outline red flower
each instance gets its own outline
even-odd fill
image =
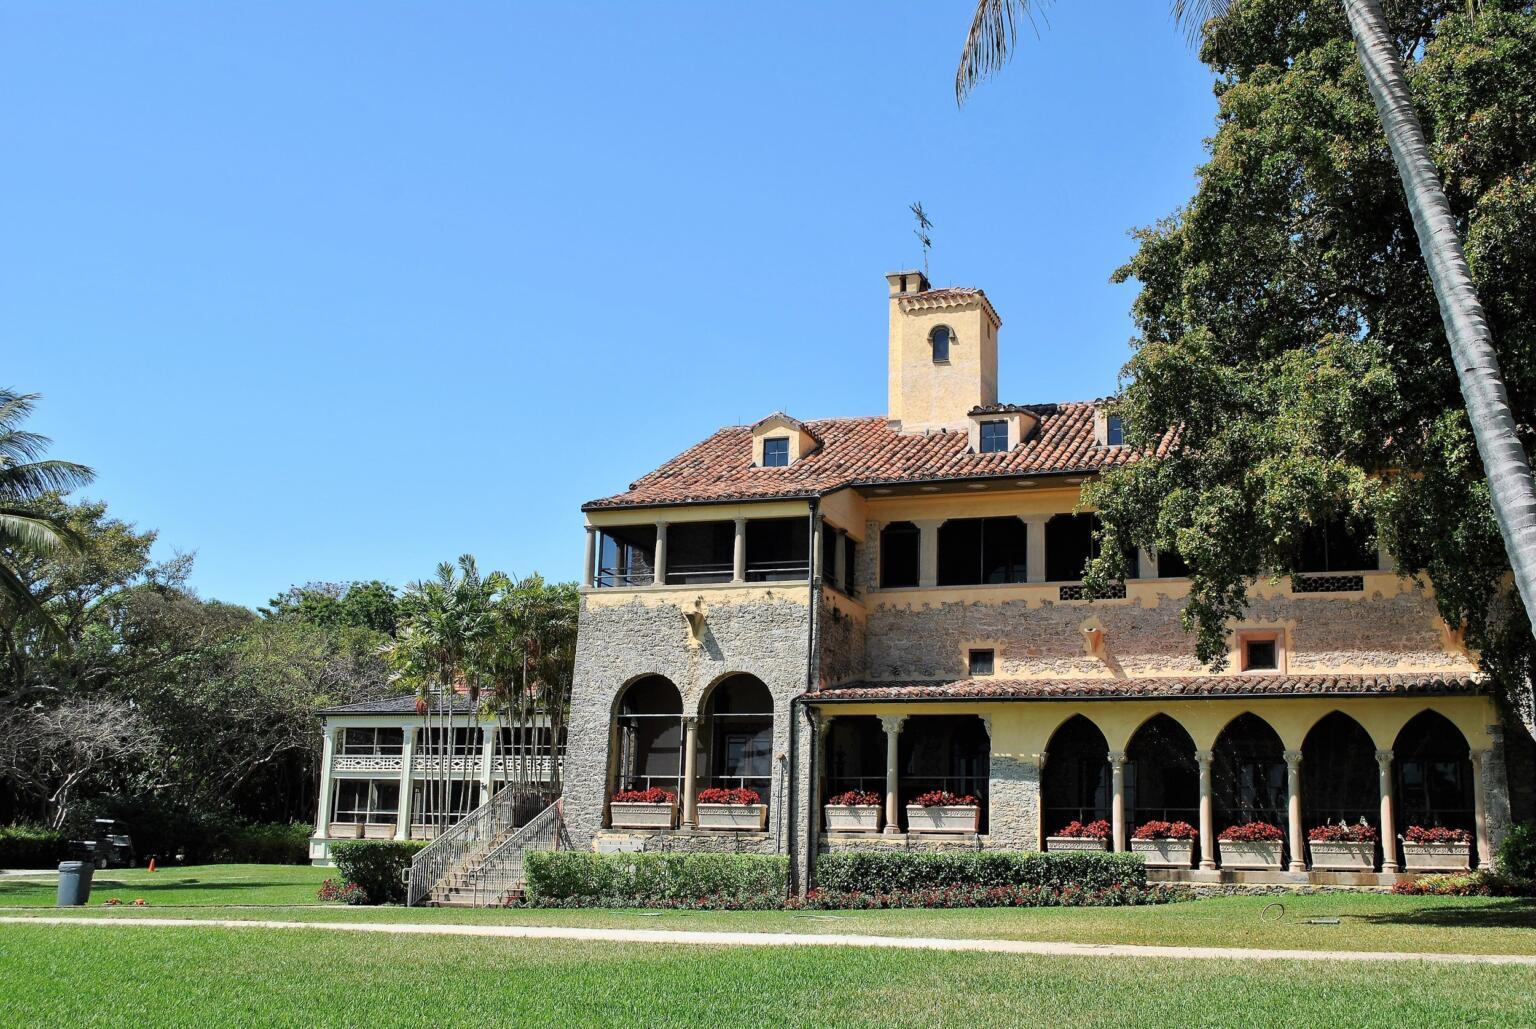
[[[880,793],[872,791],[850,790],[827,799],[827,804],[831,806],[877,806],[881,804],[883,799]]]
[[[914,806],[924,807],[943,806],[969,806],[978,804],[977,798],[971,795],[960,796],[946,790],[936,790],[919,795],[907,802]]]
[[[1276,842],[1285,840],[1285,833],[1275,826],[1260,820],[1230,827],[1219,833],[1218,840],[1225,842]]]
[[[1376,842],[1378,835],[1376,829],[1363,821],[1352,825],[1342,821],[1336,824],[1328,823],[1311,829],[1308,833],[1308,839],[1313,842],[1350,843]]]
[[[1183,821],[1168,822],[1164,821],[1150,821],[1137,828],[1133,834],[1133,839],[1146,840],[1164,839],[1183,840],[1193,840],[1198,836],[1197,831],[1190,823]]]
[[[664,804],[675,804],[676,797],[675,793],[659,787],[652,787],[644,790],[621,790],[614,794],[611,799],[615,802],[632,803]]]
[[[1407,842],[1423,844],[1447,844],[1452,843],[1465,844],[1471,842],[1471,835],[1467,830],[1454,828],[1438,827],[1410,826],[1403,837]]]
[[[1071,822],[1053,835],[1066,838],[1075,838],[1108,839],[1113,831],[1109,821],[1101,819],[1085,824],[1076,820]]]
[[[754,790],[743,788],[708,788],[699,792],[697,799],[699,803],[714,804],[722,804],[736,806],[744,806],[760,804],[761,799],[760,794]]]

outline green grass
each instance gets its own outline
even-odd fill
[[[1536,970],[1516,967],[1174,961],[805,948],[723,948],[365,935],[323,931],[12,926],[0,926],[0,967],[4,967],[0,1021],[17,1025],[616,1024],[755,1025],[998,1024],[1215,1026],[1324,1024],[1385,1027],[1529,1023],[1536,994]]]
[[[983,938],[1168,945],[1468,953],[1536,954],[1536,899],[1418,898],[1369,893],[1299,895],[1280,898],[1283,914],[1266,897],[1231,897],[1144,908],[921,910],[857,912],[668,912],[629,910],[494,910],[316,907],[314,891],[334,870],[292,866],[227,865],[163,870],[152,875],[142,871],[98,873],[122,886],[93,890],[91,906],[71,912],[78,917],[131,918],[144,915],[196,918],[271,919],[301,921],[415,922],[546,925]],[[7,914],[53,914],[54,885],[0,881],[0,902]],[[107,897],[146,899],[146,908],[101,908]],[[1338,924],[1311,924],[1318,918],[1338,918]]]

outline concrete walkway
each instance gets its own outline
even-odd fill
[[[1469,954],[1163,946],[984,939],[956,939],[845,934],[739,932],[452,924],[327,922],[78,916],[0,916],[0,924],[84,925],[122,927],[142,926],[187,928],[212,926],[235,929],[301,929],[383,934],[571,940],[575,941],[717,946],[813,946],[935,950],[1054,956],[1103,956],[1141,958],[1217,960],[1278,960],[1312,962],[1426,962],[1444,964],[1485,964],[1536,967],[1536,955]]]

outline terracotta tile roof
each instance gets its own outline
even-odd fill
[[[727,426],[632,484],[626,492],[588,502],[583,510],[641,506],[812,497],[850,486],[1022,476],[1033,474],[1091,473],[1135,461],[1139,453],[1125,447],[1101,447],[1094,440],[1093,402],[1029,405],[1026,409],[1040,418],[1037,429],[1008,453],[971,454],[966,431],[898,434],[884,417],[839,418],[808,421],[805,427],[823,443],[817,450],[786,467],[758,468],[751,466],[752,447],[750,426]],[[1167,452],[1166,439],[1157,450]]]
[[[1042,699],[1051,700],[1099,700],[1156,698],[1202,698],[1279,696],[1473,694],[1483,692],[1483,684],[1477,677],[1434,672],[1366,675],[1224,675],[1121,679],[1014,679],[974,678],[956,681],[858,683],[803,694],[801,699],[813,703],[898,700],[921,701]]]

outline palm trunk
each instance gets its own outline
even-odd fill
[[[1369,90],[1376,106],[1407,197],[1420,247],[1438,300],[1466,407],[1489,485],[1492,502],[1519,593],[1532,624],[1536,631],[1536,493],[1527,456],[1519,439],[1490,330],[1469,271],[1454,217],[1431,159],[1424,133],[1411,101],[1402,63],[1378,0],[1343,0]],[[1521,712],[1529,724],[1533,714]]]

